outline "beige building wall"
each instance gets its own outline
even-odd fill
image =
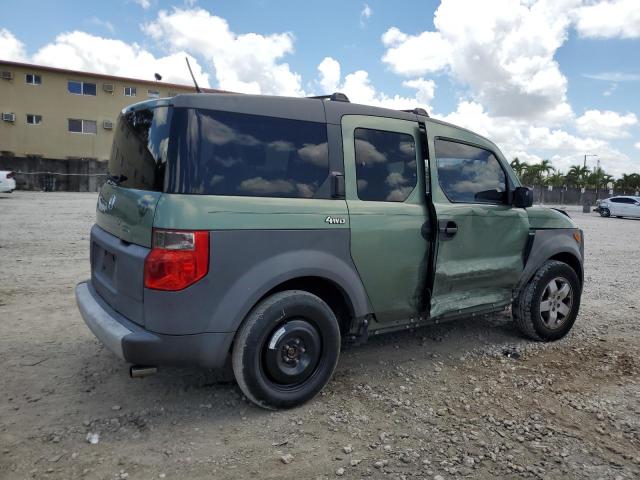
[[[108,159],[113,138],[116,120],[121,110],[128,105],[149,99],[148,90],[159,91],[161,97],[173,96],[178,93],[194,93],[194,87],[94,74],[0,61],[0,72],[11,72],[13,78],[9,80],[0,77],[0,113],[15,113],[15,122],[0,121],[0,152],[11,152],[17,157],[36,155],[52,159],[83,158]],[[98,131],[94,134],[68,132],[68,119],[96,120]],[[96,96],[71,94],[68,90],[69,80],[96,84]],[[42,123],[38,125],[27,125],[27,114],[42,115]],[[41,76],[41,85],[26,84],[26,74],[36,74]],[[136,97],[124,96],[124,87],[136,87]],[[104,129],[104,121],[113,122],[114,129]],[[112,92],[105,91],[105,84],[114,86]]]

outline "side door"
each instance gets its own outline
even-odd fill
[[[629,209],[630,213],[629,215],[634,217],[636,218],[640,218],[640,200],[636,198],[633,204],[630,204]]]
[[[620,197],[614,197],[609,199],[610,213],[613,216],[620,216],[624,214],[623,210],[624,206],[622,202],[622,198]]]
[[[463,315],[495,309],[511,303],[512,291],[524,268],[524,254],[529,236],[529,222],[526,210],[511,207],[509,193],[519,182],[496,147],[486,140],[471,133],[440,124],[429,124],[431,186],[433,202],[437,217],[438,231],[431,313],[432,317]]]
[[[427,308],[424,297],[428,258],[428,240],[423,237],[423,227],[428,220],[425,198],[425,174],[418,122],[360,115],[344,115],[341,121],[345,175],[345,195],[350,218],[351,236],[351,253],[376,315],[377,325],[370,325],[370,330],[390,328],[414,319]]]

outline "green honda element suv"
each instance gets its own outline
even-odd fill
[[[133,366],[132,375],[153,371],[160,365],[196,365],[221,368],[230,356],[237,382],[248,399],[265,408],[285,408],[297,405],[315,396],[332,377],[343,342],[363,343],[371,335],[504,310],[510,306],[515,324],[528,337],[545,342],[561,338],[571,329],[578,312],[583,280],[583,235],[574,222],[564,213],[532,205],[532,191],[523,187],[495,143],[467,130],[430,118],[425,110],[398,111],[353,104],[342,94],[311,98],[293,98],[230,94],[193,94],[139,103],[124,109],[118,123],[108,167],[109,179],[100,191],[90,242],[91,279],[76,286],[77,304],[88,327],[108,349]]]

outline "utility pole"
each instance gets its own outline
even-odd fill
[[[593,156],[594,157],[598,157],[598,155],[596,154],[585,154],[584,157],[584,165],[583,165],[586,169],[587,163],[587,157]]]

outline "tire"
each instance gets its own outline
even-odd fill
[[[513,302],[512,313],[515,324],[524,335],[532,339],[542,341],[555,341],[565,336],[573,326],[579,311],[581,291],[581,284],[577,274],[568,264],[550,259],[541,266],[530,281],[520,292],[518,296]],[[570,288],[566,296],[562,297],[565,284]],[[553,292],[552,281],[555,285],[556,292]]]
[[[616,218],[620,218],[619,219],[624,217],[620,216],[616,216]]]
[[[600,215],[603,217],[610,217],[610,212],[608,208],[601,208],[600,211]]]
[[[265,299],[252,309],[236,335],[232,355],[233,371],[239,386],[249,400],[261,407],[269,409],[283,409],[300,405],[317,395],[330,379],[337,365],[341,341],[338,321],[332,309],[318,297],[305,291],[292,290],[276,293]]]

